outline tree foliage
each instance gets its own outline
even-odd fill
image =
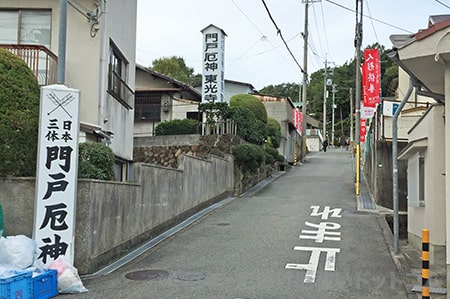
[[[114,153],[112,151],[109,147],[101,143],[97,142],[88,142],[84,143],[80,143],[79,146],[78,177],[81,178],[93,179],[106,180],[113,180],[113,170],[115,159]]]
[[[247,109],[253,112],[256,118],[264,123],[267,123],[267,112],[264,105],[259,99],[252,95],[248,94],[235,94],[237,95],[232,96],[230,100],[230,107],[239,107]]]
[[[267,86],[260,90],[260,93],[268,95],[277,96],[289,97],[293,102],[297,102],[299,98],[299,84],[295,83],[282,83],[284,84],[275,85],[271,85]]]
[[[36,171],[37,148],[39,117],[39,88],[37,80],[25,62],[17,56],[5,50],[0,49],[0,146],[0,175],[25,176],[34,176]]]
[[[236,94],[230,100],[230,104],[231,116],[237,125],[238,129],[238,135],[248,142],[260,145],[264,144],[267,137],[267,112],[264,105],[259,99],[254,96],[247,94]]]
[[[187,66],[183,58],[181,57],[174,56],[170,57],[165,57],[158,59],[153,60],[151,69],[155,71],[182,82],[191,85],[195,86],[199,80],[201,85],[201,75],[199,74],[194,75],[194,68]]]

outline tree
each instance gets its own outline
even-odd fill
[[[158,59],[153,60],[151,69],[155,71],[165,75],[169,77],[180,81],[184,83],[189,84],[194,80],[198,80],[197,77],[198,75],[193,76],[194,69],[187,66],[183,58],[181,57],[174,56],[167,58],[165,57]]]
[[[284,84],[275,85],[271,85],[267,86],[260,90],[260,93],[268,95],[287,97],[289,97],[293,102],[297,102],[297,100],[299,97],[299,84],[293,83],[282,83]]]
[[[37,148],[38,138],[40,92],[37,80],[25,62],[17,56],[5,50],[0,49],[0,154],[0,176],[12,175],[13,176],[34,176],[36,171]]]

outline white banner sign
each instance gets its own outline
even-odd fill
[[[213,25],[210,25],[202,30],[203,36],[203,60],[202,83],[202,103],[208,103],[223,102],[224,100],[225,85],[224,80],[224,60],[225,38],[226,34],[223,30]]]
[[[47,265],[63,254],[73,264],[73,248],[74,236],[78,165],[79,101],[79,91],[60,85],[52,85],[41,88],[39,136],[36,181],[36,190],[34,224],[33,237],[37,244],[38,259]]]
[[[363,102],[361,102],[361,118],[365,119],[369,119],[373,117],[374,117],[375,113],[377,109],[376,107],[365,107],[363,104]]]

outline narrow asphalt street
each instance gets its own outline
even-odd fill
[[[308,156],[304,164],[294,167],[256,193],[235,199],[201,218],[194,223],[110,274],[83,280],[84,285],[89,291],[83,294],[61,295],[57,298],[150,298],[167,299],[182,298],[216,299],[307,298],[409,298],[385,242],[377,214],[358,210],[354,190],[351,152],[344,149],[331,149],[326,152],[315,153]]]

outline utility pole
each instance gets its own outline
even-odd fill
[[[355,91],[355,112],[356,116],[355,123],[355,133],[356,155],[356,195],[360,195],[360,130],[360,119],[361,113],[360,109],[361,93],[361,72],[360,68],[361,62],[361,55],[360,51],[362,40],[362,29],[363,7],[363,0],[356,0],[356,28],[355,37],[356,59],[356,63],[355,70],[356,74]]]
[[[335,121],[335,98],[336,88],[336,84],[332,84],[332,138],[331,143],[334,147],[335,133],[335,125],[334,127]]]
[[[306,132],[307,128],[306,123],[307,89],[307,75],[308,77],[307,68],[307,59],[308,37],[308,8],[309,4],[308,0],[304,1],[305,5],[305,14],[304,31],[303,35],[304,39],[303,74],[302,91],[302,162],[304,162],[306,157],[306,137],[307,133]]]
[[[303,37],[304,39],[303,74],[302,91],[302,161],[304,161],[306,157],[306,150],[307,128],[307,122],[306,118],[307,114],[307,83],[308,79],[307,64],[308,35],[308,13],[309,3],[317,2],[321,0],[303,0],[303,3],[305,3],[305,16]]]

